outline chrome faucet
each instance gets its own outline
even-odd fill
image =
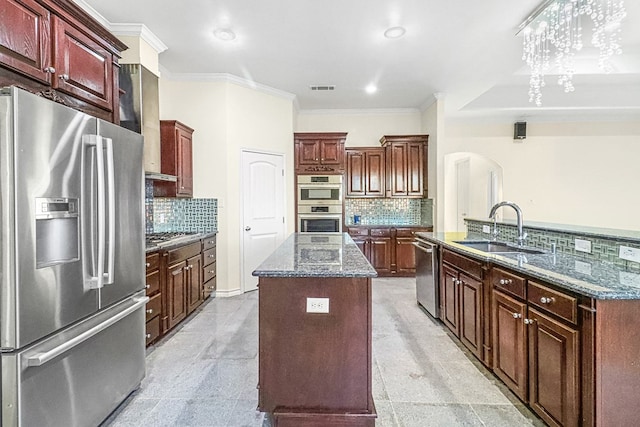
[[[503,201],[496,204],[492,207],[489,214],[489,218],[494,219],[498,208],[505,206],[510,206],[515,210],[517,218],[518,238],[518,245],[523,247],[527,234],[523,230],[523,225],[522,212],[518,205],[512,202],[507,201]]]

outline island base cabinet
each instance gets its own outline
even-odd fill
[[[272,415],[274,427],[295,426],[374,426],[375,411],[371,395],[371,278],[283,278],[259,277],[259,409]],[[307,298],[327,298],[329,303],[328,313],[307,312]]]

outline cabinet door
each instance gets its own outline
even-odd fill
[[[172,328],[187,316],[187,285],[186,262],[181,262],[167,268],[166,284],[167,294],[167,306],[168,326],[170,330]]]
[[[51,42],[50,19],[49,11],[34,0],[0,0],[0,58],[0,62],[45,84],[50,84],[52,72],[51,67]]]
[[[365,181],[366,195],[374,197],[384,197],[385,181],[385,158],[384,149],[365,150],[366,161],[365,164],[366,169],[365,172]]]
[[[459,338],[459,315],[457,290],[458,274],[456,270],[452,269],[444,264],[441,278],[442,282],[442,286],[441,289],[442,293],[441,297],[443,301],[442,308],[441,317],[446,326]]]
[[[319,153],[320,147],[320,140],[304,140],[298,142],[298,165],[316,165],[320,163],[320,157]]]
[[[549,317],[534,309],[529,308],[529,319],[533,322],[528,326],[529,342],[529,403],[533,410],[545,420],[549,425],[577,426],[579,422],[579,369],[578,332]]]
[[[474,353],[482,361],[483,349],[483,283],[463,274],[460,274],[459,296],[460,314],[460,338],[464,345]]]
[[[114,108],[112,102],[113,90],[113,55],[102,46],[74,27],[66,23],[57,17],[53,16],[54,39],[53,60],[55,71],[55,77],[52,82],[53,87],[106,110],[110,111]]]
[[[366,173],[366,155],[364,151],[347,150],[347,180],[346,197],[361,196],[366,196],[365,182],[367,178]]]
[[[202,290],[202,259],[200,253],[199,255],[192,257],[187,260],[187,285],[188,289],[187,298],[187,313],[190,313],[201,304],[203,299]]]
[[[391,274],[391,237],[371,237],[369,251],[370,262],[372,265],[380,275],[386,275]]]
[[[415,238],[411,237],[396,237],[396,258],[395,262],[397,274],[403,274],[414,275],[416,271],[415,248],[413,244]]]
[[[493,316],[493,372],[521,399],[527,402],[527,339],[524,321],[526,314],[526,304],[518,301],[498,291],[494,291],[492,308]]]
[[[407,164],[408,160],[407,155],[408,152],[406,144],[400,143],[393,143],[388,147],[387,172],[388,175],[387,180],[390,186],[387,189],[387,196],[407,196]]]
[[[193,178],[192,155],[192,135],[193,134],[179,127],[176,130],[177,154],[177,195],[188,197],[192,196],[193,192]]]
[[[319,141],[320,149],[320,164],[327,165],[338,165],[342,163],[342,159],[343,153],[342,144],[337,140],[333,140],[323,141]]]
[[[424,194],[424,182],[425,148],[424,144],[418,143],[408,143],[406,148],[407,152],[407,169],[406,167],[407,185],[406,191],[407,196],[411,196],[422,197]]]

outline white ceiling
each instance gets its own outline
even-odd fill
[[[76,0],[82,5],[89,5],[110,23],[143,23],[169,48],[159,56],[163,72],[174,78],[199,76],[210,78],[226,74],[294,95],[300,110],[348,109],[417,109],[430,105],[436,96],[443,98],[447,117],[468,117],[506,116],[516,119],[574,116],[640,117],[640,0],[626,0],[627,17],[623,24],[623,54],[615,58],[615,72],[607,75],[598,72],[596,52],[590,45],[590,30],[585,32],[585,48],[578,60],[578,70],[574,78],[575,92],[566,95],[549,75],[541,109],[528,102],[528,74],[522,59],[522,38],[516,35],[518,27],[543,0],[345,0],[191,0],[182,2],[162,0]],[[213,30],[220,27],[230,27],[238,36],[232,42],[223,42],[213,37]],[[408,30],[403,38],[392,40],[383,37],[384,29],[400,24]],[[311,92],[309,85],[336,85],[335,92]],[[371,96],[363,90],[372,82],[379,90]]]

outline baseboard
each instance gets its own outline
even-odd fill
[[[216,290],[215,295],[215,297],[218,297],[223,298],[237,296],[242,294],[242,290],[238,288],[239,289],[225,290]]]

